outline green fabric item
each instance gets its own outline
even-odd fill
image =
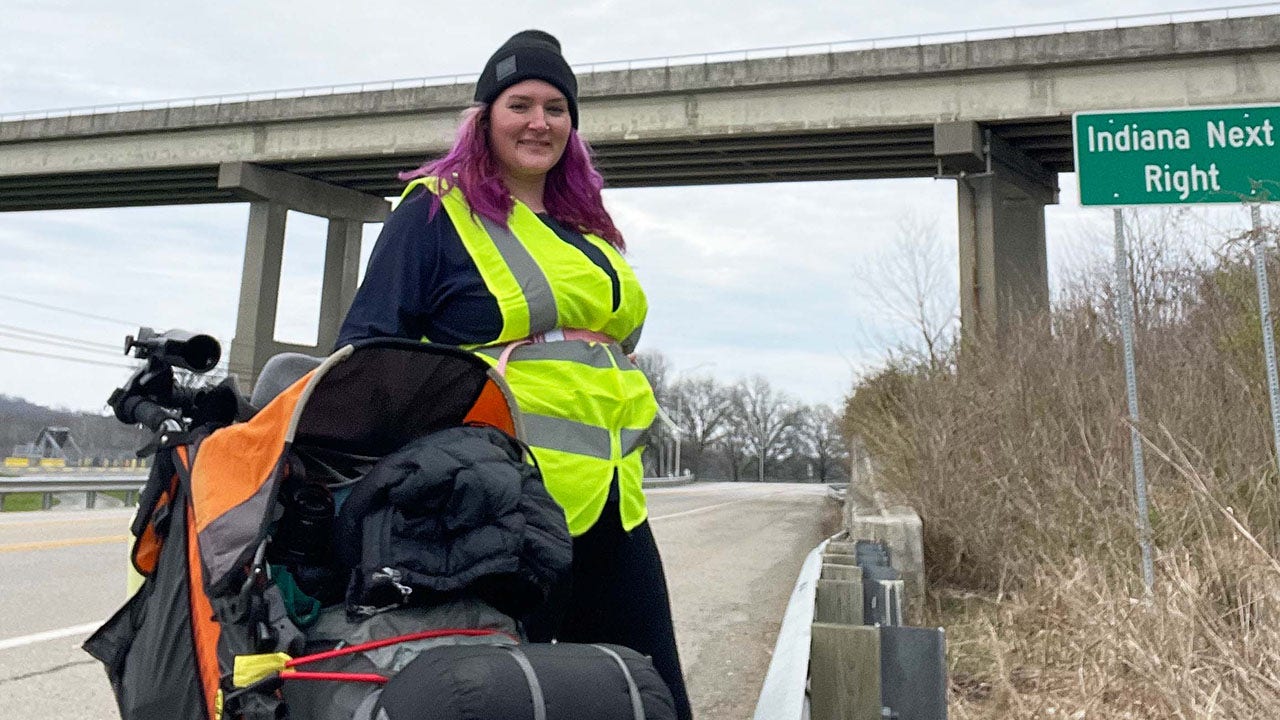
[[[320,615],[321,603],[316,599],[303,592],[298,586],[292,574],[283,566],[271,565],[270,569],[275,583],[281,592],[289,618],[300,628],[308,628],[316,622]]]

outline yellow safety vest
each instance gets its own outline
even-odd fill
[[[526,440],[532,448],[549,492],[564,509],[571,535],[584,534],[600,517],[615,470],[619,481],[621,521],[625,530],[631,530],[647,518],[641,457],[647,433],[658,408],[648,379],[623,352],[621,344],[563,340],[518,346],[509,356],[505,377],[518,404]],[[587,241],[601,250],[616,273],[620,287],[619,307],[612,309],[613,286],[607,274],[578,249],[563,240],[525,205],[517,200],[505,228],[473,212],[456,187],[441,197],[443,206],[491,294],[496,298],[503,322],[500,335],[491,342],[470,348],[494,365],[506,345],[550,330],[570,328],[602,333],[625,344],[640,330],[647,312],[647,300],[633,272],[617,250],[597,235],[584,234]],[[420,185],[435,193],[435,179],[423,178],[409,184],[404,196]]]

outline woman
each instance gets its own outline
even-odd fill
[[[657,411],[651,387],[627,355],[634,350],[647,309],[645,295],[621,254],[626,245],[601,201],[602,177],[592,164],[588,147],[578,134],[577,82],[552,35],[531,29],[514,35],[490,58],[476,86],[475,106],[465,112],[454,146],[447,155],[401,177],[411,182],[377,241],[362,283],[340,333],[339,346],[363,338],[397,336],[468,347],[490,360],[506,378],[521,409],[524,427],[550,493],[563,506],[575,545],[572,578],[554,591],[545,611],[524,621],[534,641],[612,642],[649,654],[674,695],[681,718],[691,717],[679,662],[662,564],[649,527],[641,485],[643,438]]]

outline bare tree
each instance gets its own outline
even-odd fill
[[[797,422],[798,414],[795,403],[784,393],[774,390],[764,377],[756,376],[739,383],[733,396],[734,416],[746,450],[757,459],[759,481],[764,482],[766,467],[769,462],[783,459],[792,449],[790,435]]]
[[[730,480],[735,482],[740,481],[751,458],[750,450],[746,441],[746,421],[742,409],[741,397],[744,388],[738,384],[724,389],[729,407],[725,420],[725,429],[716,440],[716,446],[722,451],[730,473]]]
[[[665,409],[669,411],[670,389],[670,364],[665,355],[657,351],[638,352],[635,359],[636,366],[646,375],[653,390],[658,404]]]
[[[636,366],[645,374],[653,391],[658,406],[669,415],[671,410],[670,364],[665,355],[658,351],[638,352],[635,357]],[[650,431],[642,457],[646,475],[655,476],[662,474],[671,460],[669,453],[672,439],[666,426],[656,418]]]
[[[1223,250],[1229,251],[1239,237],[1231,223],[1221,224],[1188,207],[1131,209],[1123,212],[1123,219],[1130,287],[1134,300],[1135,322],[1143,330],[1168,325],[1182,318],[1188,303],[1195,304],[1200,274]],[[1074,248],[1056,274],[1063,291],[1057,300],[1059,305],[1080,305],[1087,302],[1095,307],[1099,315],[1108,317],[1115,309],[1114,285],[1113,226],[1108,221],[1104,228],[1083,227],[1072,241]]]
[[[1129,278],[1137,327],[1143,330],[1168,325],[1182,318],[1188,302],[1194,302],[1197,283],[1206,260],[1210,243],[1205,235],[1226,235],[1221,230],[1206,232],[1207,227],[1196,228],[1197,219],[1190,208],[1161,208],[1124,212],[1124,229],[1128,256]],[[1108,256],[1099,271],[1099,277],[1113,278],[1112,258]],[[1105,284],[1110,308],[1115,306],[1113,281]]]
[[[814,470],[819,481],[826,481],[829,475],[834,476],[847,466],[849,453],[848,445],[841,427],[842,421],[831,406],[826,404],[818,404],[802,411],[796,430],[796,438],[806,454],[814,464]]]
[[[682,378],[672,385],[672,396],[675,407],[673,418],[685,433],[683,440],[687,443],[688,451],[687,460],[695,475],[700,475],[705,468],[704,460],[707,452],[720,438],[727,426],[731,408],[730,398],[726,388],[707,375],[689,378]]]
[[[943,349],[958,329],[958,295],[954,253],[939,237],[936,221],[927,221],[914,214],[899,220],[896,237],[888,247],[859,273],[857,278],[860,294],[887,317],[906,328],[907,348],[922,355],[932,366],[937,367],[943,362]]]

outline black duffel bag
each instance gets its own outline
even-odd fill
[[[606,644],[536,643],[517,645],[459,645],[429,649],[407,665],[384,686],[370,715],[381,720],[469,720],[482,718],[496,720],[676,720],[673,697],[648,658],[628,648]]]

